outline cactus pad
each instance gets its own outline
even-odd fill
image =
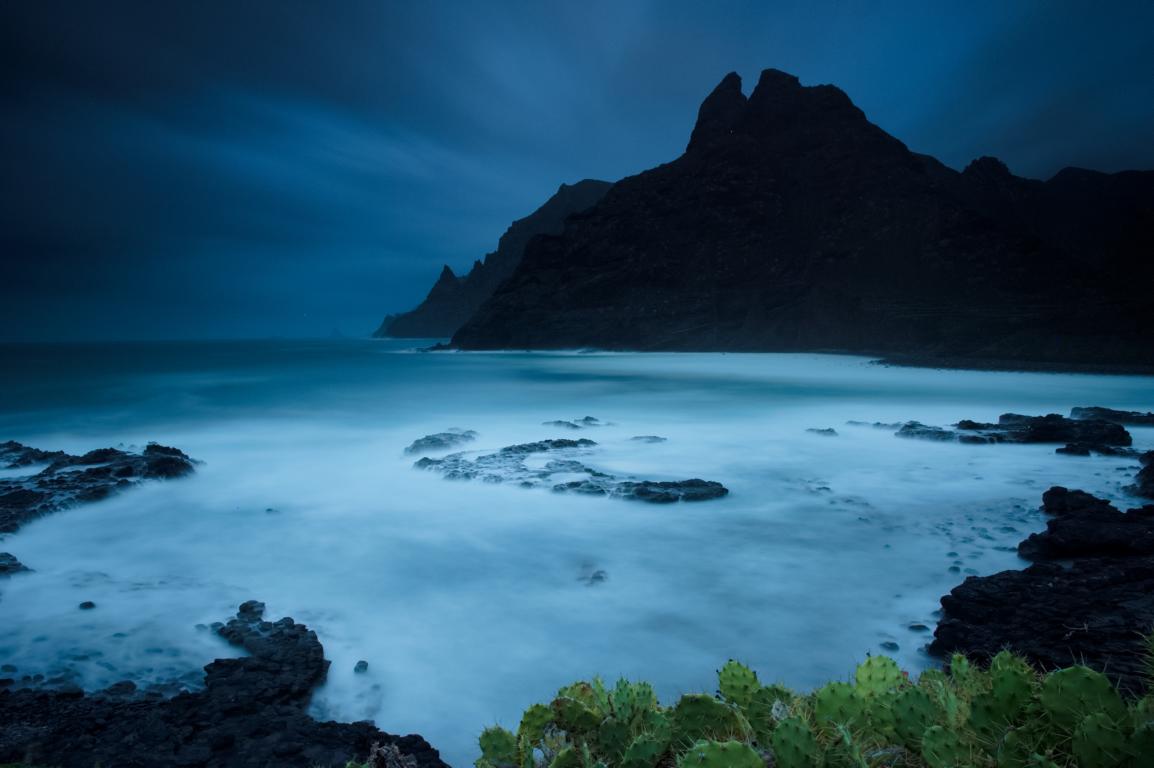
[[[761,687],[755,673],[747,667],[734,660],[729,660],[718,673],[719,687],[721,695],[727,700],[742,707],[747,707],[755,694]]]
[[[775,765],[781,768],[816,768],[820,754],[818,742],[808,725],[801,718],[791,717],[779,722],[772,735],[772,744],[775,760]]]
[[[1053,672],[1046,677],[1039,694],[1039,699],[1043,707],[1056,724],[1072,732],[1087,714],[1102,713],[1117,723],[1126,717],[1127,709],[1108,679],[1102,674],[1082,666],[1075,666]]]
[[[747,745],[737,741],[718,742],[714,741],[700,741],[680,757],[677,764],[679,768],[765,768],[765,763],[759,754]]]
[[[857,690],[867,696],[880,695],[899,688],[905,680],[896,662],[886,656],[874,656],[868,658],[858,666],[855,677]]]
[[[501,764],[515,764],[517,757],[517,741],[515,735],[503,728],[496,726],[484,729],[478,740],[483,758],[494,765]]]

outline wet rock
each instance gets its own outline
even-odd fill
[[[960,651],[986,660],[1006,646],[1022,654],[1043,669],[1083,662],[1108,674],[1129,691],[1142,691],[1142,637],[1154,623],[1154,504],[1122,513],[1108,502],[1081,491],[1054,486],[1043,495],[1043,511],[1050,515],[1045,532],[1033,534],[1019,545],[1020,555],[1038,562],[1022,571],[1008,571],[984,577],[971,577],[942,599],[943,614],[929,651],[943,655]]]
[[[609,426],[609,424],[595,417],[590,416],[586,416],[579,419],[570,420],[556,420],[543,422],[543,426],[548,426],[574,430],[594,427]]]
[[[359,674],[368,672],[369,665],[367,661],[363,660],[356,661],[354,668],[354,672]]]
[[[619,477],[590,467],[580,460],[598,443],[584,438],[575,440],[559,438],[504,447],[497,452],[470,457],[467,453],[452,454],[440,459],[425,457],[413,464],[416,468],[439,472],[447,479],[516,484],[526,488],[549,487],[558,492],[627,499],[658,503],[682,501],[700,501],[722,497],[729,491],[718,482],[697,479],[674,481],[639,480],[631,477]],[[540,454],[553,456],[541,466],[529,466],[528,459]],[[562,477],[583,476],[558,482]]]
[[[910,421],[901,425],[896,435],[900,437],[922,439],[938,441],[954,441],[958,438],[954,432],[938,427],[926,425],[916,421]]]
[[[1143,426],[1154,426],[1154,413],[1150,412],[1122,411],[1103,407],[1090,406],[1092,407],[1076,407],[1071,410],[1071,419],[1093,419],[1107,421],[1122,425]]]
[[[955,429],[927,425],[914,421],[904,423],[896,434],[900,437],[923,439],[946,442],[951,441],[973,444],[1014,443],[1062,443],[1067,445],[1057,452],[1088,456],[1091,451],[1111,455],[1131,455],[1132,437],[1124,427],[1116,423],[1099,419],[1069,419],[1057,414],[1030,416],[1008,413],[1000,416],[997,423],[991,423],[963,420],[954,425]]]
[[[92,601],[83,601],[77,606],[81,610],[91,610],[95,608],[96,604]]]
[[[0,466],[10,469],[15,469],[42,463],[49,463],[60,459],[67,458],[67,454],[62,451],[51,452],[27,446],[14,441],[8,441],[0,444]]]
[[[868,422],[857,420],[850,420],[845,423],[851,426],[869,426],[877,429],[896,430],[900,429],[904,424],[900,422],[889,423],[879,422]]]
[[[477,437],[477,432],[470,430],[463,430],[453,429],[448,431],[429,435],[416,440],[405,449],[405,453],[412,455],[426,453],[446,451],[471,442]]]
[[[832,428],[808,428],[805,432],[825,436],[835,437],[839,435],[836,430]]]
[[[629,439],[632,441],[640,442],[650,444],[662,443],[667,441],[667,438],[654,435],[643,435],[639,436],[635,436]]]
[[[0,533],[10,533],[34,518],[81,503],[100,500],[148,479],[176,479],[194,472],[194,461],[178,449],[151,443],[140,453],[113,448],[96,449],[78,457],[57,451],[49,453],[11,442],[4,443],[2,458],[18,457],[12,461],[23,461],[29,457],[51,457],[52,463],[41,471],[28,476],[0,479]]]
[[[880,647],[884,650],[890,652],[896,652],[900,650],[900,647],[898,643],[893,641],[884,641],[880,643]]]
[[[4,552],[0,552],[0,577],[8,576],[16,573],[29,571],[29,569],[20,562],[14,555]]]
[[[1154,623],[1154,557],[1078,559],[1068,567],[1048,562],[1035,564],[1022,571],[1007,571],[984,577],[971,576],[942,599],[943,614],[929,652],[939,655],[962,652],[980,660],[988,660],[1004,648],[1011,648],[1044,670],[1082,662],[1107,674],[1125,689],[1137,692],[1143,689],[1142,636]]]
[[[1142,555],[1154,555],[1154,504],[1122,513],[1108,502],[1081,491],[1070,491],[1062,487],[1053,487],[1043,495],[1043,511],[1050,515],[1045,531],[1032,534],[1018,545],[1018,552],[1023,557],[1032,561],[1087,557],[1126,557]]]
[[[1139,458],[1142,467],[1135,479],[1135,483],[1127,487],[1127,491],[1141,497],[1150,498],[1154,498],[1154,451],[1148,451]]]
[[[86,697],[80,692],[27,689],[0,692],[0,763],[15,762],[71,768],[88,768],[95,764],[157,767],[200,766],[207,768],[271,765],[293,767],[342,766],[351,760],[365,760],[374,745],[392,745],[409,767],[443,768],[438,752],[419,736],[395,736],[381,731],[369,722],[349,723],[317,722],[306,711],[313,690],[324,680],[329,663],[314,632],[288,618],[273,622],[263,621],[263,605],[253,602],[243,605],[237,616],[217,630],[224,638],[250,655],[241,658],[217,660],[205,667],[205,690],[163,698],[140,695],[129,682]]]

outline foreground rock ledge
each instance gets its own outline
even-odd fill
[[[984,577],[971,577],[942,598],[943,615],[929,650],[938,655],[960,652],[979,659],[988,659],[1005,647],[1016,651],[1044,670],[1083,663],[1106,674],[1124,691],[1139,694],[1146,688],[1144,635],[1154,626],[1154,505],[1120,512],[1107,502],[1083,492],[1054,487],[1044,494],[1044,511],[1051,516],[1045,533],[1033,534],[1019,545],[1019,553],[1036,563],[1021,571],[1006,571]]]
[[[202,766],[211,768],[273,766],[284,767],[344,766],[348,760],[364,760],[374,745],[393,745],[406,764],[429,768],[445,767],[437,752],[421,736],[396,736],[380,731],[370,722],[349,723],[319,722],[305,712],[312,692],[324,679],[329,665],[315,632],[287,617],[273,623],[262,619],[264,604],[252,601],[242,604],[235,618],[216,630],[222,637],[251,654],[244,658],[216,660],[205,667],[205,690],[165,699],[138,697],[132,683],[121,683],[102,692],[22,690],[0,692],[0,764],[15,762],[71,768],[90,768],[94,765],[141,767]]]

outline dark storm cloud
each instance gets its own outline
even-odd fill
[[[460,270],[492,248],[508,222],[534,209],[560,182],[589,177],[616,179],[670,159],[683,150],[699,101],[726,71],[737,69],[750,85],[763,66],[792,70],[806,83],[836,82],[879,124],[915,148],[958,167],[979,154],[1001,155],[1017,173],[1046,177],[1067,163],[1112,170],[1154,166],[1154,3],[1112,4],[1102,13],[1083,3],[766,3],[626,2],[574,3],[52,2],[27,0],[0,6],[0,151],[4,174],[0,220],[0,339],[322,334],[334,327],[364,334],[386,313],[415,304],[445,261]]]

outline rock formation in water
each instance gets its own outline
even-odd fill
[[[423,457],[414,464],[415,468],[437,472],[451,480],[480,480],[484,482],[513,484],[526,488],[547,487],[558,493],[573,493],[662,504],[683,501],[705,501],[724,497],[730,492],[721,483],[694,478],[685,480],[661,481],[616,476],[593,468],[580,461],[598,443],[584,438],[574,440],[561,438],[507,446],[490,453],[478,453],[472,457],[464,452],[451,454],[442,458]],[[541,465],[530,465],[529,459],[539,459],[544,456],[550,457]],[[600,422],[592,416],[581,421]]]
[[[533,238],[512,275],[453,337],[453,345],[464,349],[589,347],[642,350],[820,350],[917,356],[924,359],[1142,366],[1154,364],[1154,328],[1148,314],[1154,265],[1154,172],[1101,173],[1069,167],[1045,182],[1018,178],[993,157],[976,160],[960,173],[914,151],[873,124],[840,89],[830,85],[804,87],[791,75],[769,68],[747,98],[738,75],[728,74],[704,102],[685,154],[671,162],[616,183],[595,207],[570,219],[563,233]]]
[[[952,429],[928,425],[915,421],[903,423],[895,434],[900,437],[947,442],[955,441],[970,444],[1019,443],[1066,443],[1056,452],[1087,456],[1092,452],[1104,455],[1137,457],[1138,452],[1132,449],[1132,436],[1119,422],[1090,417],[1069,419],[1058,414],[1031,416],[1008,413],[1000,416],[997,423],[985,423],[966,419],[955,424]]]
[[[248,653],[247,657],[216,660],[205,667],[204,689],[165,699],[140,694],[131,682],[119,683],[102,692],[86,695],[78,689],[44,690],[33,688],[0,691],[0,764],[15,763],[81,768],[97,765],[161,768],[189,767],[222,768],[273,766],[308,768],[342,766],[351,760],[365,760],[373,746],[391,747],[400,764],[412,768],[446,768],[437,751],[419,736],[396,736],[380,731],[371,722],[343,723],[315,721],[306,711],[313,690],[324,681],[329,665],[315,632],[287,617],[273,623],[262,619],[264,604],[252,601],[242,604],[235,618],[223,625],[214,625],[219,636]]]
[[[590,207],[603,197],[612,183],[596,180],[584,180],[572,185],[562,184],[556,193],[533,213],[512,223],[500,239],[496,251],[487,255],[483,261],[476,261],[467,276],[459,277],[446,265],[424,301],[414,310],[398,315],[389,315],[373,336],[378,337],[429,338],[449,338],[462,326],[517,266],[530,239],[539,234],[561,234],[567,217]]]
[[[971,576],[942,599],[943,614],[929,651],[940,655],[959,651],[978,659],[988,659],[1005,647],[1020,653],[1044,670],[1082,662],[1112,677],[1122,689],[1140,693],[1146,686],[1143,637],[1154,624],[1154,505],[1122,512],[1085,492],[1053,487],[1043,495],[1043,509],[1050,517],[1044,532],[1031,535],[1018,546],[1020,554],[1036,563],[1021,571],[1011,570],[983,577]]]
[[[21,525],[41,515],[80,503],[99,500],[132,486],[143,480],[179,478],[194,472],[194,462],[180,450],[152,443],[139,452],[110,448],[97,449],[80,456],[73,456],[60,451],[47,452],[10,441],[0,445],[0,465],[10,468],[26,467],[45,462],[51,462],[47,467],[34,474],[0,480],[0,534],[15,532]]]

